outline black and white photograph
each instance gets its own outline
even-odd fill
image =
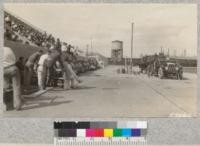
[[[4,39],[3,72],[3,117],[37,117],[94,118],[123,118],[146,117],[194,117],[196,113],[197,89],[197,4],[111,4],[101,3],[97,4],[93,3],[89,4],[73,3],[4,3]]]

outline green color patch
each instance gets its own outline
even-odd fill
[[[113,129],[113,136],[116,137],[121,137],[122,135],[122,129]]]

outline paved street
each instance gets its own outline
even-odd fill
[[[171,116],[174,114],[194,114],[196,109],[196,91],[197,93],[196,84],[196,74],[186,73],[184,74],[185,80],[165,79],[162,80],[155,77],[149,78],[145,74],[136,75],[117,74],[117,66],[107,66],[109,67],[92,72],[90,72],[81,76],[84,82],[80,84],[78,89],[64,91],[63,89],[57,88],[50,91],[37,98],[29,98],[27,99],[22,111],[13,111],[5,112],[4,116],[11,117],[9,116],[24,117],[72,117],[85,117],[105,118],[109,117],[117,118],[124,117],[128,118],[133,117],[166,117]]]

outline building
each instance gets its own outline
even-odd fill
[[[123,41],[115,40],[116,41],[112,41],[111,52],[111,59],[114,64],[118,64],[118,63],[122,62],[123,58]]]

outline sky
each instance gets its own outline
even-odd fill
[[[114,40],[119,40],[123,41],[123,51],[124,57],[131,57],[131,23],[134,23],[133,38],[133,57],[138,57],[141,55],[159,53],[161,46],[166,53],[169,48],[170,55],[173,55],[176,49],[176,55],[182,55],[184,50],[186,50],[188,56],[197,56],[197,6],[194,4],[68,4],[54,4],[45,3],[45,4],[38,3],[40,4],[7,3],[4,7],[8,11],[36,27],[48,33],[60,38],[63,41],[73,45],[84,51],[85,51],[89,44],[89,51],[98,52],[108,57],[111,55],[111,42]],[[90,47],[92,42],[92,48]]]

